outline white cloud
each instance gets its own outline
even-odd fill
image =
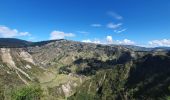
[[[134,45],[135,43],[135,42],[128,39],[125,39],[121,41],[119,40],[117,40],[117,43],[123,45]]]
[[[164,39],[160,40],[155,40],[149,41],[149,45],[152,46],[166,46],[170,47],[170,39]]]
[[[99,24],[92,24],[89,26],[96,27],[101,27],[103,25]]]
[[[53,39],[51,40],[56,39],[64,39],[66,37],[74,37],[76,35],[72,33],[67,33],[60,31],[52,31],[50,35],[50,39]]]
[[[108,15],[118,20],[124,19],[123,18],[123,17],[115,12],[110,11],[106,13],[108,14]]]
[[[119,30],[114,30],[115,33],[121,33],[127,30],[128,29],[123,29]]]
[[[5,26],[0,26],[0,37],[6,38],[10,38],[22,36],[30,36],[32,35],[28,32],[20,32],[16,29],[11,29]]]
[[[114,44],[127,45],[134,45],[136,43],[132,41],[127,39],[121,40],[115,40],[117,41],[113,40],[112,36],[107,36],[106,39],[107,42],[105,43],[109,44],[113,44],[114,42]]]
[[[82,40],[82,42],[89,43],[102,44],[111,44],[124,45],[133,45],[136,43],[133,41],[128,39],[120,40],[113,40],[112,36],[106,36],[106,39],[105,37],[104,41],[96,39],[92,41],[93,40],[88,39],[86,40]]]
[[[93,40],[88,39],[86,40],[82,40],[82,42],[89,43],[101,44],[101,41],[96,39],[92,41]]]
[[[108,25],[107,23],[107,28],[115,29],[120,28],[121,25],[122,27],[122,23],[116,23],[118,24],[110,23]]]
[[[113,42],[112,36],[107,36],[106,38],[107,44],[112,44]]]
[[[99,40],[94,40],[93,43],[97,44],[101,44],[101,41]]]
[[[82,42],[89,43],[93,42],[89,39],[86,40],[82,40]]]
[[[79,33],[85,34],[89,34],[89,32],[85,31],[76,31]]]

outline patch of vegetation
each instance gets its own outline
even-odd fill
[[[88,58],[86,59],[80,58],[74,61],[73,64],[77,66],[76,71],[77,74],[80,74],[88,76],[91,75],[95,75],[97,71],[103,70],[106,69],[110,69],[114,68],[115,65],[123,64],[131,60],[132,59],[129,52],[126,52],[124,53],[116,59],[107,60],[105,61],[99,60],[96,58]],[[70,71],[70,66],[67,66],[62,69],[61,70],[66,73],[69,73]]]
[[[5,99],[4,90],[4,86],[0,84],[0,100],[4,100]]]
[[[39,87],[41,86],[27,86],[20,88],[13,91],[11,97],[13,100],[40,100],[42,96],[42,92],[43,92],[41,88]]]
[[[155,56],[149,55],[147,55],[143,57],[132,62],[127,63],[118,65],[111,69],[99,70],[95,76],[91,79],[87,81],[81,86],[78,89],[76,93],[69,98],[71,100],[94,100],[98,99],[103,100],[169,100],[170,94],[170,57],[166,56],[159,55]]]

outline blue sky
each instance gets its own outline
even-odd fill
[[[111,43],[122,44],[131,44],[145,46],[170,46],[170,0],[0,0],[0,37],[8,37],[24,39],[31,41],[36,41],[54,39],[64,38],[66,39],[87,42],[113,44]]]

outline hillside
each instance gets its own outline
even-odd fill
[[[131,49],[124,46],[115,45],[115,46],[76,42],[76,41],[61,40],[57,40],[37,42],[28,42],[23,40],[15,39],[0,39],[0,100],[62,100],[66,99],[75,100],[139,100],[168,100],[170,91],[169,87],[170,85],[170,67],[170,60],[169,53],[165,50],[155,50],[141,51]]]
[[[113,69],[109,69],[100,71],[91,79],[87,81],[77,89],[77,91],[74,95],[69,98],[71,100],[83,100],[85,97],[85,100],[114,100],[169,100],[170,92],[170,76],[169,78],[170,72],[170,57],[168,56],[157,56],[147,55],[135,61],[130,61],[122,65],[116,65]]]

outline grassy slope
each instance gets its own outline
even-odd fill
[[[89,80],[82,85],[77,91],[74,95],[69,98],[71,100],[94,100],[98,99],[107,100],[168,100],[170,93],[170,57],[166,56],[154,56],[148,55],[144,57],[135,61],[134,61],[132,65],[130,63],[128,64],[117,66],[113,69],[107,70],[103,70],[99,72],[90,80]]]

